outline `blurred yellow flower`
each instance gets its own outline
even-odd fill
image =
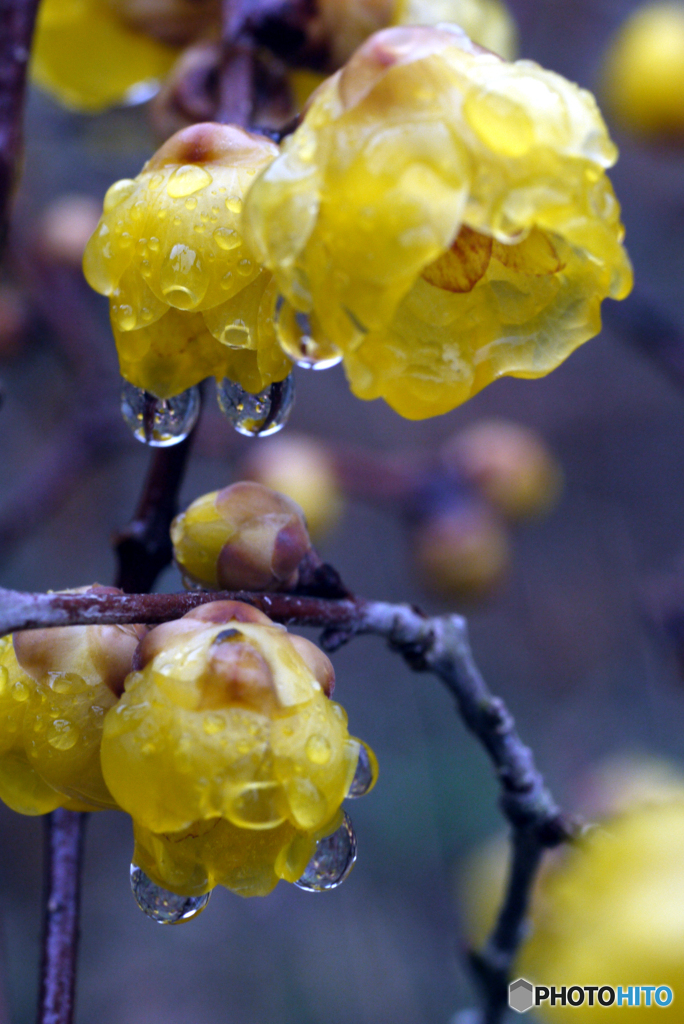
[[[566,80],[527,61],[509,64],[473,45],[457,27],[385,29],[366,42],[345,68],[320,86],[301,125],[249,190],[243,223],[256,258],[272,271],[285,298],[279,309],[279,339],[291,356],[315,362],[341,355],[354,394],[365,399],[384,397],[401,415],[417,419],[449,411],[499,376],[542,377],[600,329],[600,302],[607,296],[623,298],[631,288],[631,268],[623,247],[618,205],[604,170],[617,156],[592,96]]]
[[[676,995],[670,1007],[647,1006],[643,995],[638,1020],[681,1020],[677,999],[684,990],[684,961],[680,942],[684,929],[684,778],[662,762],[617,762],[597,775],[591,799],[596,804],[613,808],[577,844],[548,855],[534,893],[528,942],[524,944],[513,971],[538,985],[573,985],[670,986]],[[463,885],[467,926],[474,945],[479,948],[485,940],[503,889],[505,869],[505,844],[499,839],[475,857]],[[544,1018],[571,1022],[595,1016],[609,1024],[624,1020],[627,1008],[615,1002],[612,1006],[543,1006]]]
[[[626,130],[647,136],[668,135],[684,135],[684,3],[650,3],[637,8],[618,30],[604,57],[601,78],[601,89],[608,109]]]
[[[95,113],[116,104],[146,98],[153,93],[176,59],[178,49],[145,34],[122,18],[116,3],[105,0],[43,0],[39,8],[31,65],[31,75],[36,84],[53,95],[63,104],[78,110]]]

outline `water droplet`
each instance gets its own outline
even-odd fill
[[[161,174],[154,174],[150,179],[148,183],[148,189],[154,191],[160,187],[164,180],[164,176]]]
[[[231,323],[227,323],[218,333],[217,340],[228,347],[241,349],[250,348],[252,337],[249,327],[241,320],[237,320]]]
[[[208,286],[208,280],[197,252],[183,243],[176,243],[162,263],[160,274],[160,285],[164,297],[169,304],[183,310],[188,310],[197,306],[204,297]]]
[[[65,719],[56,719],[51,723],[47,732],[47,738],[50,745],[57,750],[68,750],[74,747],[79,738],[79,731],[73,723]]]
[[[192,197],[185,200],[185,205],[188,210],[194,210],[197,206],[198,201],[196,197]]]
[[[365,744],[361,743],[355,774],[347,794],[347,798],[358,798],[367,794],[373,787],[377,779],[378,771],[377,762],[374,754],[367,748]]]
[[[158,252],[160,244],[158,237],[152,236],[149,240],[149,247],[152,252]]]
[[[160,924],[179,924],[196,917],[205,909],[211,896],[211,892],[198,896],[181,896],[157,886],[137,865],[131,864],[130,873],[131,888],[138,907],[150,918]]]
[[[137,189],[137,183],[131,179],[123,179],[114,183],[108,190],[104,199],[103,209],[105,214],[110,212],[131,195]]]
[[[303,890],[315,892],[324,891],[336,888],[347,878],[357,858],[357,843],[351,820],[345,812],[342,824],[332,835],[320,840],[317,844],[315,853],[301,877],[294,884]]]
[[[232,194],[225,199],[225,205],[228,210],[233,213],[238,214],[241,212],[243,204],[241,198]]]
[[[273,384],[258,394],[252,394],[244,389],[236,382],[226,378],[217,386],[217,398],[220,409],[238,432],[246,436],[268,436],[277,432],[284,426],[288,419],[294,402],[294,382],[290,374],[284,381]]]
[[[183,441],[190,433],[198,419],[200,410],[200,395],[198,387],[193,387],[172,398],[161,400],[124,380],[122,391],[121,409],[123,417],[136,439],[153,447],[168,447]]]
[[[30,694],[29,686],[21,680],[17,680],[12,687],[12,698],[21,704],[29,698]]]
[[[250,259],[245,258],[238,263],[237,268],[238,273],[242,276],[247,277],[252,273],[253,269],[253,263]]]
[[[275,324],[278,340],[283,351],[301,368],[321,370],[331,368],[341,363],[342,355],[340,349],[324,337],[315,318],[297,310],[280,295],[276,303]]]
[[[170,177],[167,186],[167,193],[173,198],[183,198],[209,185],[213,180],[210,174],[204,169],[196,165],[183,165],[175,170]]]
[[[230,228],[220,227],[213,232],[213,237],[219,247],[225,251],[229,251],[241,245],[242,239],[238,232]]]
[[[322,735],[315,734],[308,739],[306,744],[305,751],[308,759],[313,763],[319,765],[324,765],[330,760],[331,752],[330,742]]]

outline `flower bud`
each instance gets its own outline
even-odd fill
[[[485,505],[465,504],[428,519],[416,529],[414,537],[414,554],[424,583],[427,588],[445,598],[478,599],[488,595],[503,581],[510,564],[510,551],[508,535],[498,519]]]
[[[303,511],[309,531],[313,538],[318,538],[333,528],[340,516],[344,502],[334,464],[324,445],[309,437],[287,433],[276,438],[266,440],[248,453],[241,475],[292,498]]]
[[[562,488],[562,472],[559,465],[540,436],[535,432],[518,424],[497,420],[485,420],[476,423],[452,436],[443,447],[441,455],[445,468],[461,477],[471,484],[506,517],[514,520],[530,518],[547,513],[557,501]]]
[[[172,522],[171,531],[175,559],[187,582],[209,589],[254,590],[262,591],[290,589],[296,585],[300,563],[312,548],[301,509],[287,497],[254,482],[241,482],[200,497]]]

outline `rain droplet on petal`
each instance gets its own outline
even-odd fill
[[[206,907],[211,896],[211,892],[198,896],[182,896],[159,887],[136,865],[131,864],[130,871],[131,888],[138,907],[150,918],[160,924],[179,924],[198,916]]]
[[[357,858],[357,843],[350,817],[345,812],[342,824],[335,833],[319,841],[314,854],[300,879],[293,883],[303,890],[314,892],[326,891],[337,887],[347,878]]]
[[[203,168],[196,165],[183,165],[175,170],[170,177],[166,188],[168,195],[173,198],[184,198],[212,183],[212,176]]]
[[[268,436],[277,432],[285,425],[292,409],[295,395],[293,378],[290,374],[285,380],[273,384],[256,395],[247,391],[238,383],[226,378],[217,386],[217,401],[222,412],[237,431],[246,436]]]
[[[297,310],[282,296],[278,297],[274,322],[279,343],[286,355],[302,368],[319,370],[332,368],[341,362],[342,356],[341,350],[324,336],[314,316]]]
[[[361,743],[359,753],[355,774],[347,794],[347,798],[358,798],[367,794],[373,787],[377,780],[378,772],[378,768],[377,761],[374,754],[367,748],[365,744]]]
[[[121,409],[124,420],[137,440],[153,447],[168,447],[181,442],[188,436],[198,419],[200,410],[200,393],[196,386],[168,399],[159,399],[144,390],[124,381],[122,391]]]

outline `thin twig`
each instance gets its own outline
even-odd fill
[[[37,1024],[71,1024],[73,1019],[79,925],[80,884],[83,836],[87,814],[60,809],[50,813],[46,825],[46,890],[41,987]]]
[[[183,477],[193,437],[192,433],[180,443],[168,448],[159,448],[153,452],[142,494],[133,521],[115,537],[115,545],[119,566],[116,585],[128,593],[145,592],[151,589],[159,574],[171,561],[173,552],[169,532],[170,525],[178,510],[178,494]]]
[[[39,0],[0,0],[0,247],[4,244],[9,220],[11,201],[22,153],[23,113],[27,69],[34,26]]]

